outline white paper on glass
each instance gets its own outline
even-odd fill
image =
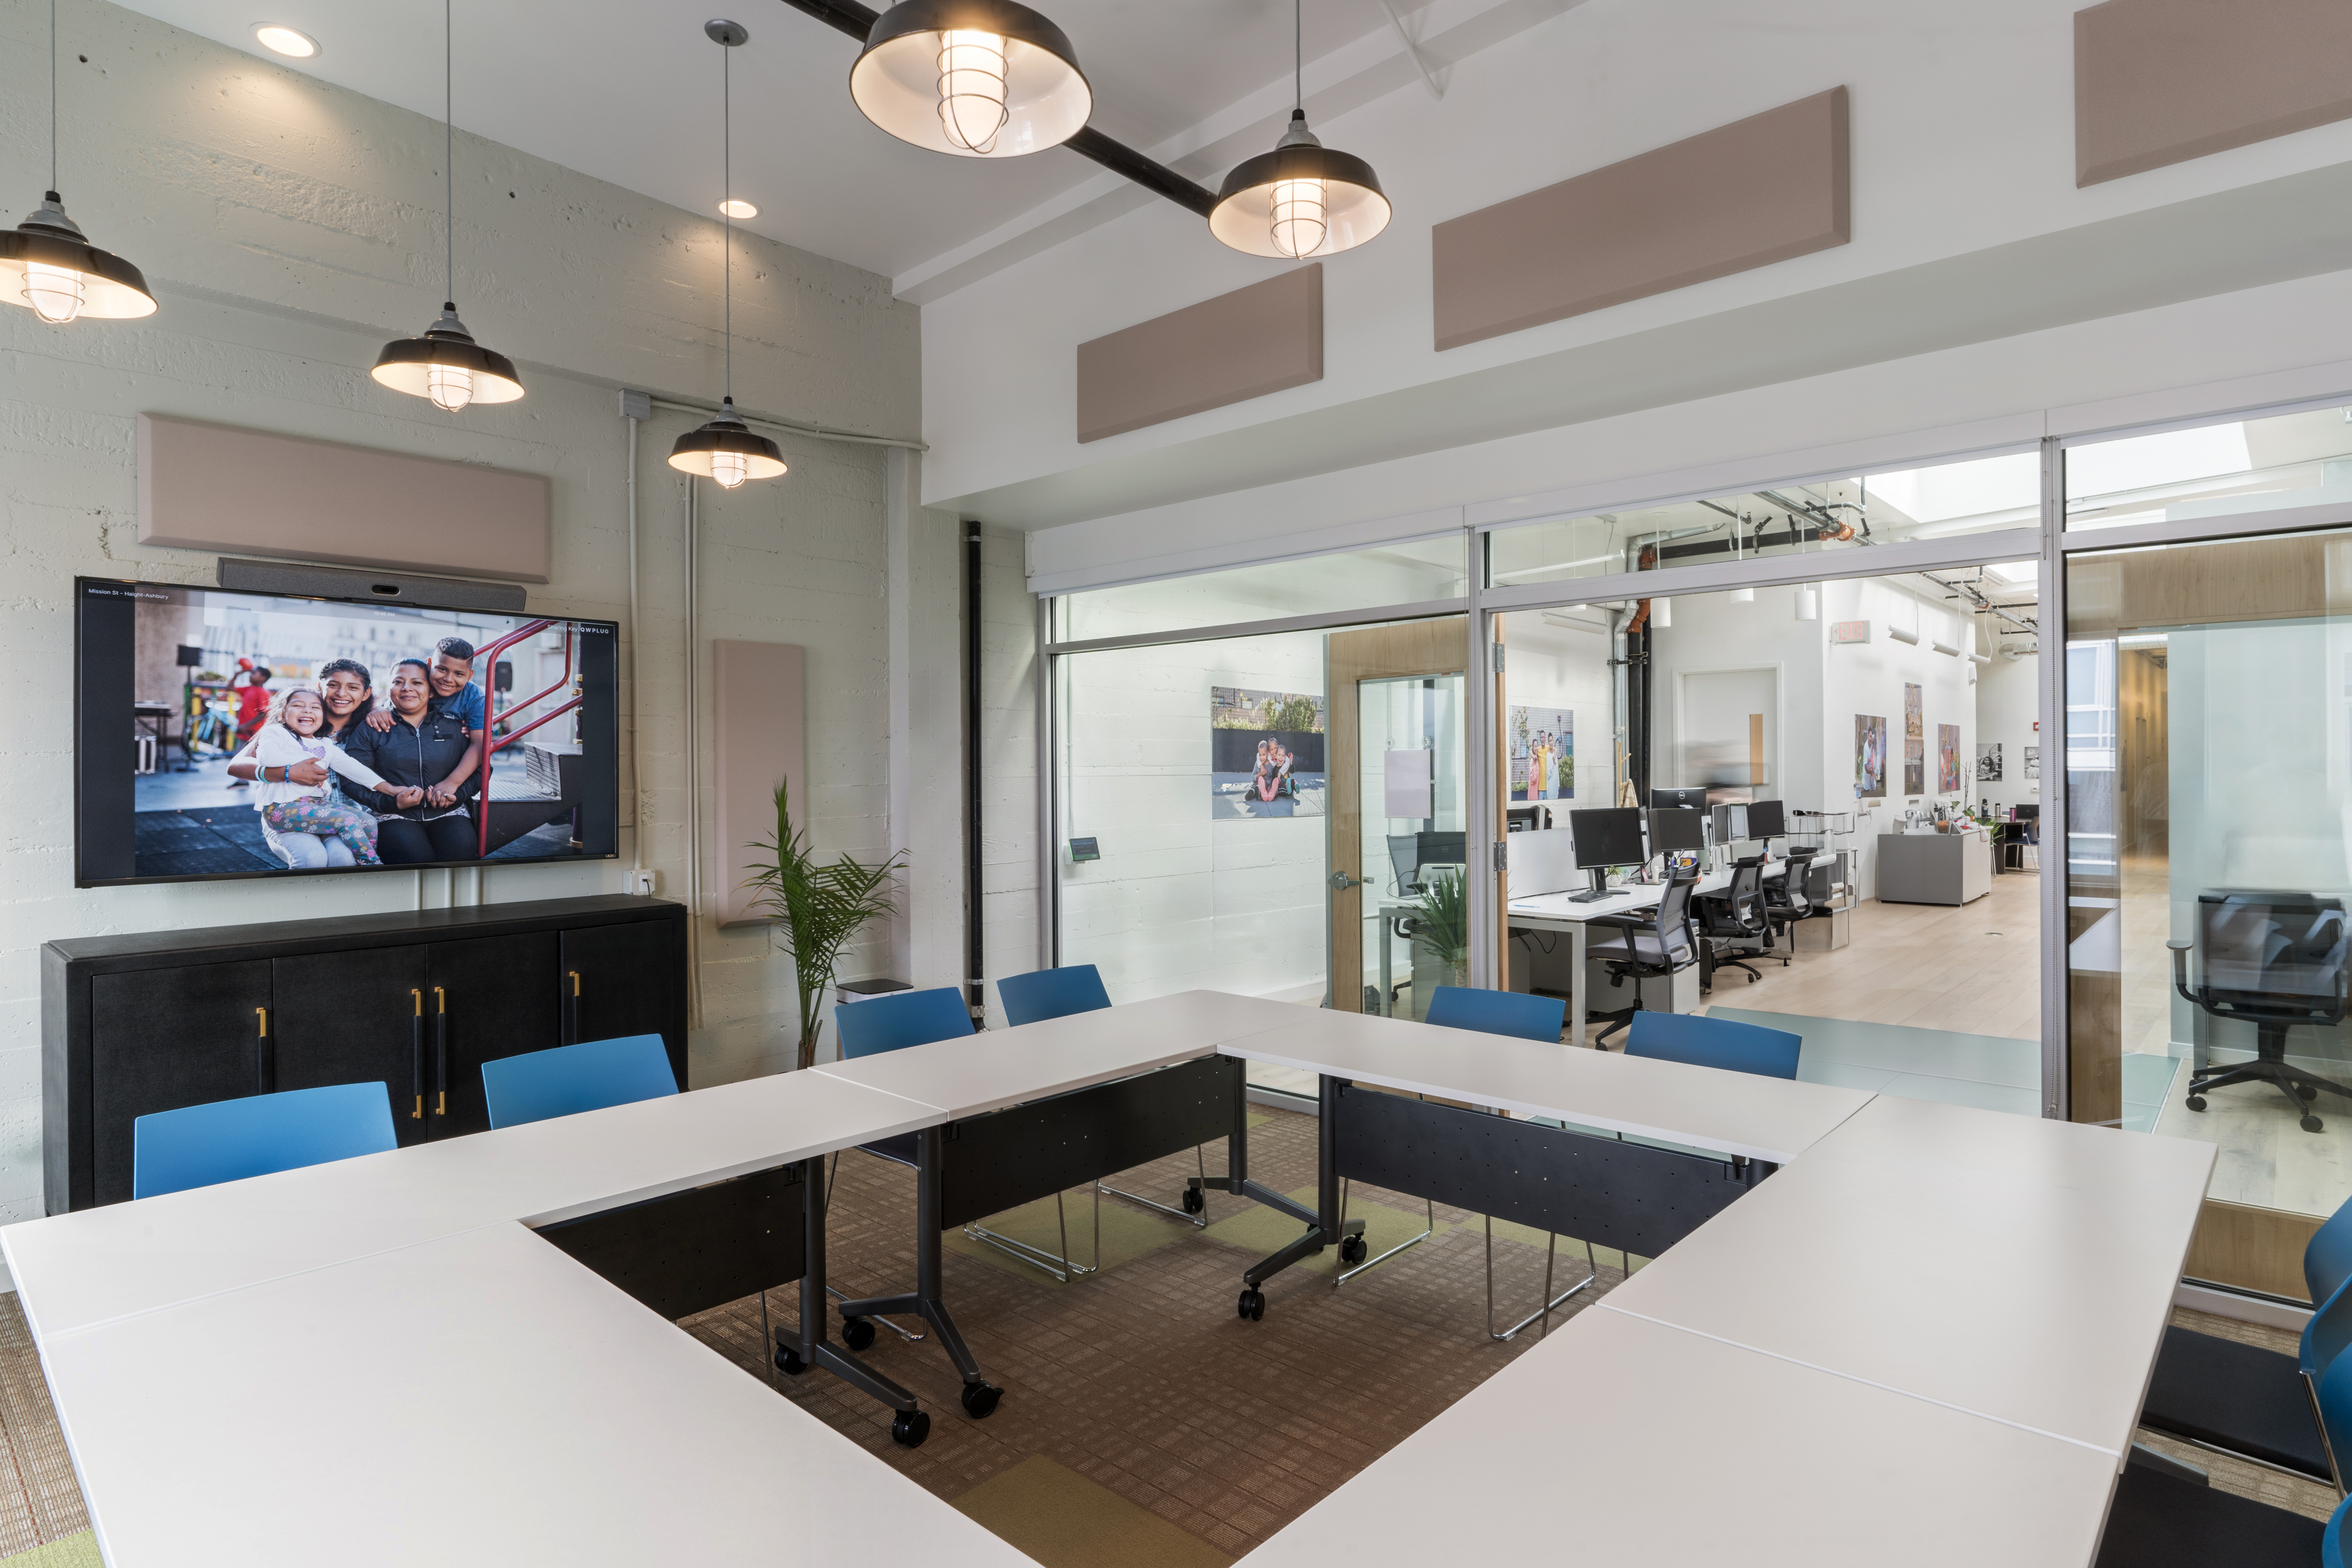
[[[1385,752],[1384,756],[1384,815],[1391,818],[1425,818],[1433,816],[1433,752],[1426,749]]]

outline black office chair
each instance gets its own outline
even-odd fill
[[[2284,1052],[2287,1030],[2294,1025],[2334,1026],[2352,1012],[2352,940],[2341,900],[2302,891],[2215,890],[2199,896],[2193,941],[2170,941],[2177,993],[2215,1018],[2246,1020],[2256,1026],[2256,1060],[2197,1068],[2192,1073],[2186,1103],[2192,1111],[2203,1111],[2210,1089],[2249,1081],[2273,1083],[2297,1111],[2304,1131],[2321,1132],[2325,1122],[2306,1107],[2321,1089],[2352,1100],[2352,1089],[2288,1064]],[[2201,983],[2190,984],[2189,956],[2193,949]]]
[[[1783,876],[1778,884],[1763,884],[1766,914],[1769,923],[1784,945],[1769,955],[1778,957],[1786,968],[1791,962],[1794,947],[1791,928],[1795,922],[1809,918],[1813,910],[1808,888],[1811,863],[1819,851],[1814,848],[1792,849],[1784,860]]]
[[[1762,858],[1748,856],[1736,861],[1730,883],[1720,892],[1696,900],[1702,991],[1711,991],[1716,970],[1728,966],[1745,971],[1751,984],[1762,977],[1759,972],[1738,957],[1719,957],[1721,949],[1754,943],[1770,944],[1772,929],[1762,889]]]
[[[1636,981],[1633,1005],[1625,1009],[1587,1011],[1586,1021],[1610,1021],[1594,1044],[1604,1050],[1609,1036],[1628,1026],[1642,1007],[1640,982],[1645,979],[1669,977],[1700,962],[1700,943],[1692,932],[1689,915],[1696,876],[1677,876],[1669,879],[1657,906],[1646,914],[1598,919],[1590,923],[1615,925],[1617,933],[1587,943],[1586,957],[1607,967],[1612,988],[1621,987],[1629,977]]]

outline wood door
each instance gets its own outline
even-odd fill
[[[1363,816],[1360,686],[1360,681],[1465,673],[1466,617],[1453,616],[1329,634],[1327,639],[1327,718],[1329,828],[1327,876],[1345,872],[1351,883],[1363,860]],[[1364,907],[1360,884],[1331,889],[1329,893],[1330,1005],[1337,1010],[1362,1011]]]
[[[679,1088],[686,1089],[683,923],[667,919],[572,929],[562,933],[561,982],[565,1044],[654,1033],[663,1037]]]
[[[256,960],[100,974],[91,977],[91,1145],[96,1203],[123,1202],[132,1196],[136,1117],[254,1094],[263,1089],[272,975],[269,962]]]
[[[429,1135],[425,1094],[431,1037],[425,1008],[430,997],[427,949],[421,945],[399,945],[272,959],[275,1015],[272,1032],[273,1089],[281,1091],[356,1082],[381,1082],[386,1086],[396,1139],[404,1147]]]
[[[480,1068],[484,1061],[554,1047],[560,1041],[560,933],[553,931],[430,943],[427,1020],[434,1032],[426,1124],[436,1138],[486,1131],[489,1125]]]

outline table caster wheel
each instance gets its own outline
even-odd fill
[[[1237,1310],[1240,1318],[1253,1321],[1262,1320],[1265,1312],[1265,1303],[1263,1292],[1255,1287],[1245,1287],[1238,1298]]]
[[[872,1345],[876,1337],[876,1329],[869,1320],[860,1317],[851,1317],[843,1319],[842,1336],[844,1343],[851,1352],[864,1352]]]
[[[2304,1131],[2315,1133],[2324,1131],[2324,1121],[2318,1116],[2307,1114],[2302,1118],[2300,1125]]]
[[[2299,1098],[2306,1101],[2315,1100],[2317,1090],[2315,1087],[2308,1085],[2295,1085],[2294,1091]]]
[[[775,1366],[790,1376],[797,1376],[807,1371],[807,1363],[794,1349],[780,1344],[775,1354]]]
[[[2207,1109],[2207,1101],[2203,1096],[2191,1094],[2187,1100],[2186,1104],[2190,1110],[2200,1112]]]
[[[893,1441],[908,1448],[919,1447],[929,1435],[930,1421],[929,1415],[919,1410],[898,1413],[892,1422],[890,1431]]]
[[[1361,1234],[1351,1234],[1343,1237],[1339,1247],[1341,1263],[1352,1266],[1362,1262],[1368,1254],[1368,1247]]]
[[[961,1401],[968,1415],[976,1420],[985,1418],[995,1410],[1002,1396],[1002,1389],[984,1382],[967,1384],[961,1391]]]
[[[1202,1190],[1196,1187],[1187,1187],[1183,1192],[1181,1202],[1182,1209],[1188,1214],[1199,1215],[1204,1212],[1205,1203]]]

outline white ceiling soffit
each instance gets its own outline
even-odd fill
[[[720,195],[719,52],[701,28],[716,14],[741,22],[752,37],[734,56],[734,193],[760,208],[747,230],[899,280],[910,300],[931,300],[1153,197],[1066,149],[1002,161],[948,158],[899,142],[866,121],[846,90],[856,41],[774,0],[470,0],[455,7],[454,119],[458,129],[700,215],[713,215]],[[1290,104],[1291,0],[1046,0],[1041,7],[1070,35],[1097,95],[1095,127],[1213,185],[1229,165],[1270,145]],[[444,110],[442,4],[432,0],[133,0],[130,9],[267,61],[437,120]],[[1382,0],[1303,0],[1309,111],[1327,119],[1421,77]],[[1410,10],[1395,8],[1442,85],[1445,65],[1570,7],[1578,0],[1435,0]],[[320,41],[320,54],[299,62],[263,51],[251,29],[265,20],[300,29]],[[72,47],[73,9],[60,16]]]

